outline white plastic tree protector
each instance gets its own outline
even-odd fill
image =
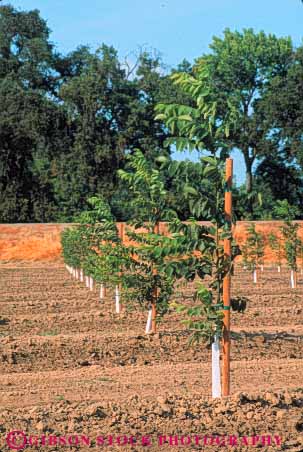
[[[145,333],[147,334],[151,333],[152,329],[152,310],[151,308],[148,312],[148,316],[147,320]]]
[[[282,266],[278,265],[278,273],[282,272],[281,271],[281,267]]]
[[[290,277],[291,287],[293,290],[295,287],[295,282],[294,271],[295,270],[291,269]]]
[[[120,299],[119,288],[116,284],[115,289],[115,297],[116,313],[119,314],[120,312]]]
[[[84,278],[83,270],[81,268],[80,273],[80,282],[83,282]]]
[[[218,336],[217,335],[214,337],[214,341],[212,344],[212,397],[215,398],[220,398],[221,396],[221,385],[220,364],[220,349]]]
[[[101,283],[100,290],[100,298],[101,300],[104,299],[104,284]]]
[[[92,277],[90,277],[89,280],[89,285],[90,291],[93,291],[94,285],[94,281]]]
[[[262,266],[261,264],[261,270],[263,273],[264,268],[263,264]]]
[[[254,269],[253,274],[253,282],[256,283],[257,283],[257,271],[258,270]]]
[[[89,277],[87,276],[85,276],[85,282],[87,289],[89,286]]]

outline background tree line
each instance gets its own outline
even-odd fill
[[[186,135],[187,140],[184,146],[226,155],[233,149],[238,148],[243,155],[246,168],[246,184],[234,189],[236,214],[239,218],[264,219],[273,218],[273,206],[277,201],[286,199],[303,217],[303,149],[302,145],[303,107],[303,48],[294,48],[290,38],[282,38],[246,30],[239,32],[225,30],[223,38],[214,37],[208,54],[202,55],[192,65],[185,60],[171,71],[164,70],[161,58],[153,53],[141,50],[132,64],[118,59],[117,51],[113,47],[103,44],[94,52],[84,45],[66,55],[60,54],[51,42],[49,29],[38,11],[19,11],[8,5],[1,5],[0,13],[0,223],[70,221],[86,207],[87,199],[92,195],[100,195],[108,201],[118,220],[125,220],[130,216],[131,194],[117,177],[117,170],[125,167],[128,154],[139,148],[154,165],[158,167],[157,156],[164,154],[170,158],[175,143]],[[181,191],[172,171],[163,170],[162,175],[172,208],[184,219],[189,211],[188,202]],[[214,109],[214,134],[205,133],[203,116],[199,112],[202,97],[207,100],[207,106]],[[170,75],[183,72],[192,82],[203,83],[205,91],[202,96],[186,89]],[[184,162],[191,176],[191,185],[208,187],[212,182],[201,177],[201,164]],[[171,105],[171,120],[156,119],[155,107],[159,104]],[[235,120],[228,133],[219,133],[229,111],[233,112]],[[175,106],[183,106],[194,114],[174,118]],[[186,130],[182,125],[183,120],[187,123]]]

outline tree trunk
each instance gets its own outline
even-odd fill
[[[254,156],[250,156],[249,148],[243,151],[246,169],[246,193],[248,196],[251,192],[252,194],[253,186],[253,181],[252,168],[254,160]],[[250,198],[247,201],[247,209],[248,213],[252,214],[253,212],[253,200],[254,199]]]
[[[246,171],[246,190],[247,194],[251,193],[253,188],[253,181],[252,168],[255,156],[254,158],[254,156],[250,154],[250,152],[249,148],[247,148],[243,150],[243,154],[245,163]]]
[[[246,167],[246,190],[247,194],[251,193],[252,192],[253,184],[253,180],[252,171],[250,167],[249,171]]]

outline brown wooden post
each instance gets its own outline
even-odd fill
[[[158,289],[156,288],[154,289],[153,298],[154,300],[152,304],[152,333],[156,333],[157,329],[156,321],[157,311],[156,305],[158,296]],[[160,232],[160,225],[158,222],[155,226],[154,231],[155,234],[159,234]],[[155,275],[156,271],[154,268],[154,273]]]
[[[223,302],[224,308],[223,331],[223,342],[222,346],[223,350],[222,388],[222,395],[227,397],[230,393],[230,303],[231,281],[231,275],[227,274],[224,278],[223,285]],[[225,219],[231,230],[232,218],[232,194],[231,190],[232,186],[233,168],[233,160],[229,158],[226,161],[226,179],[225,202]],[[226,238],[224,241],[224,253],[227,258],[231,259],[231,239]]]
[[[125,223],[122,222],[121,224],[120,222],[119,235],[121,242],[122,246],[124,242],[124,233],[125,227],[124,229]],[[119,292],[121,296],[121,290],[122,286],[120,282],[119,287]],[[122,276],[122,272],[121,271],[119,275],[120,277]]]

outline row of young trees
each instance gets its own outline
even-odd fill
[[[165,70],[159,54],[143,51],[124,60],[111,45],[101,45],[95,52],[83,45],[66,55],[61,55],[51,42],[50,30],[38,11],[21,11],[0,3],[0,222],[28,222],[69,221],[87,207],[86,200],[97,193],[106,199],[116,217],[123,221],[133,217],[128,207],[133,195],[117,176],[117,169],[125,168],[127,155],[139,147],[150,161],[165,151],[169,159],[175,143],[178,149],[192,149],[229,154],[232,149],[239,149],[244,158],[246,170],[246,186],[234,189],[235,211],[241,219],[265,219],[273,216],[272,207],[277,200],[286,198],[291,205],[297,206],[302,217],[303,188],[302,179],[303,158],[302,147],[302,128],[303,108],[302,95],[303,53],[302,48],[295,49],[290,39],[247,30],[240,32],[225,31],[222,38],[214,37],[210,52],[197,59],[193,65],[185,61],[172,70]],[[173,179],[165,169],[166,186],[170,190],[169,206],[185,219],[189,213],[189,201],[177,190]],[[199,177],[201,169],[192,164],[192,176]],[[158,119],[154,120],[154,108],[158,103]],[[131,68],[128,60],[135,60]],[[205,186],[212,181],[203,181]]]
[[[158,162],[159,168],[153,167],[140,151],[136,151],[133,155],[128,157],[128,169],[119,171],[119,176],[133,193],[133,210],[135,214],[125,227],[116,223],[108,205],[104,200],[96,197],[90,198],[91,210],[84,212],[78,217],[76,226],[66,229],[62,234],[62,243],[64,260],[70,271],[82,281],[85,276],[88,287],[92,281],[100,285],[100,297],[104,297],[104,286],[116,292],[116,312],[120,313],[120,296],[126,306],[139,305],[148,312],[147,332],[156,332],[156,320],[161,317],[170,309],[174,308],[186,317],[185,322],[193,334],[192,340],[204,339],[212,344],[215,335],[220,338],[222,334],[223,304],[222,298],[224,277],[232,271],[232,263],[239,250],[234,246],[231,260],[224,252],[223,240],[231,235],[230,225],[224,219],[224,198],[225,182],[222,161],[214,157],[203,158],[201,165],[204,177],[212,177],[215,189],[207,193],[198,191],[186,182],[186,168],[180,164],[174,167],[175,177],[183,187],[184,195],[189,198],[191,216],[187,222],[182,222],[173,210],[167,208],[167,193],[165,189],[160,168],[171,163],[166,157],[159,157]],[[194,306],[180,303],[175,298],[176,285],[183,281],[195,281]],[[196,219],[203,213],[210,222],[209,226],[201,225]],[[165,216],[167,231],[160,230],[160,221]]]
[[[234,244],[231,262],[227,259],[223,249],[223,240],[231,234],[230,225],[225,222],[223,205],[225,185],[221,159],[214,157],[206,157],[201,160],[202,176],[213,179],[212,190],[204,191],[203,186],[198,189],[190,185],[191,165],[186,166],[181,162],[172,166],[169,159],[164,156],[157,158],[157,165],[152,165],[139,150],[128,157],[128,166],[126,170],[119,170],[119,177],[133,194],[132,209],[134,215],[125,228],[123,224],[117,224],[108,204],[103,198],[95,197],[89,199],[91,209],[82,213],[77,219],[77,226],[66,229],[62,235],[63,256],[66,264],[80,280],[86,279],[87,285],[91,287],[95,283],[100,284],[100,298],[104,297],[106,287],[115,291],[116,305],[116,312],[120,313],[120,296],[126,305],[138,304],[149,312],[147,330],[156,332],[156,320],[167,312],[173,306],[188,316],[188,324],[196,339],[203,337],[212,342],[216,333],[222,334],[222,294],[224,277],[232,271],[232,261],[241,251]],[[298,267],[298,259],[303,259],[303,245],[298,236],[298,224],[288,219],[280,229],[281,235],[269,234],[268,244],[274,252],[279,270],[283,257],[287,260],[291,273],[291,286],[296,287],[296,274]],[[254,282],[257,282],[257,269],[263,265],[265,238],[252,224],[248,229],[247,241],[241,246],[243,265],[254,272]],[[175,212],[167,206],[167,192],[163,178],[163,168],[168,166],[167,171],[172,172],[184,195],[189,200],[190,214],[187,222],[182,221]],[[185,280],[203,283],[207,279],[207,287],[202,284],[195,289],[194,300],[199,303],[192,308],[175,302],[174,293],[177,283]],[[201,225],[198,221],[203,214],[210,222],[210,226]],[[277,207],[285,216],[285,209],[290,207],[282,203]],[[165,218],[167,231],[160,230],[160,221]],[[238,299],[233,302],[234,309],[242,310]]]
[[[225,277],[232,274],[234,258],[242,251],[233,243],[231,259],[225,254],[223,244],[225,238],[231,239],[231,225],[227,223],[224,214],[224,194],[227,188],[221,159],[214,157],[201,158],[202,176],[213,179],[212,190],[204,191],[202,185],[199,190],[190,185],[191,165],[186,166],[181,162],[172,166],[166,156],[159,157],[154,165],[139,150],[129,156],[127,169],[119,171],[118,176],[133,194],[132,211],[135,215],[127,224],[117,223],[107,202],[98,196],[89,199],[90,209],[82,213],[77,219],[77,224],[64,230],[62,234],[62,244],[64,260],[67,268],[74,277],[87,285],[92,291],[96,284],[100,289],[100,301],[104,299],[106,290],[114,291],[116,313],[120,315],[122,302],[123,309],[143,309],[147,315],[145,333],[156,333],[157,323],[168,311],[175,310],[179,313],[182,321],[191,332],[191,342],[202,340],[213,346],[213,375],[220,375],[217,349],[224,330],[223,325],[224,310],[223,297],[223,282]],[[280,238],[273,234],[269,235],[269,244],[279,258],[285,255],[292,271],[297,271],[297,259],[301,244],[297,234],[298,224],[286,219],[281,230],[285,246],[281,245]],[[167,167],[189,201],[190,215],[186,222],[180,220],[175,212],[167,206],[167,192],[163,178],[163,167]],[[253,224],[249,227],[247,240],[242,249],[243,263],[253,271],[263,262],[265,240]],[[186,282],[193,282],[193,302],[182,302],[176,297],[178,285]],[[244,312],[247,299],[231,299],[232,310]],[[206,226],[198,221],[201,215],[206,216],[210,223]],[[160,225],[163,215],[166,221],[165,230]],[[221,392],[216,390],[213,394],[217,395]],[[292,283],[294,288],[295,278]]]
[[[297,273],[300,262],[302,272],[303,264],[303,240],[298,236],[298,232],[300,225],[290,219],[286,219],[283,223],[278,233],[270,232],[267,237],[263,234],[257,231],[254,223],[250,224],[247,229],[247,236],[246,240],[241,247],[241,252],[243,259],[243,267],[253,272],[253,279],[254,283],[258,283],[258,270],[263,271],[265,250],[267,244],[273,253],[278,272],[281,272],[282,261],[286,261],[287,265],[290,270],[290,282],[291,288],[297,288]]]
[[[133,194],[132,209],[134,216],[127,225],[117,224],[107,203],[102,199],[96,197],[89,199],[92,209],[81,214],[78,218],[78,224],[62,232],[62,244],[65,263],[70,273],[81,281],[86,280],[86,285],[92,290],[95,283],[99,283],[101,301],[104,297],[105,286],[115,292],[116,314],[121,313],[120,296],[125,307],[142,307],[148,313],[145,333],[156,333],[157,321],[170,310],[174,309],[182,316],[182,321],[191,332],[191,342],[202,340],[212,345],[213,398],[221,396],[219,346],[220,340],[226,341],[229,337],[229,330],[224,322],[224,312],[231,307],[224,297],[224,280],[233,273],[233,262],[240,249],[235,245],[231,247],[231,253],[227,253],[224,247],[224,242],[231,242],[231,224],[224,214],[224,199],[230,183],[225,180],[223,161],[215,156],[201,158],[201,177],[210,178],[213,182],[210,190],[204,191],[203,186],[198,190],[190,185],[191,165],[175,164],[171,167],[170,160],[163,156],[157,159],[158,168],[145,158],[141,151],[137,151],[128,157],[128,166],[126,170],[119,170],[119,176]],[[167,170],[174,173],[174,177],[188,200],[190,208],[190,216],[186,222],[181,221],[177,214],[167,206],[167,193],[163,179],[163,168],[168,166]],[[178,283],[193,282],[193,303],[180,302],[176,295]],[[229,356],[224,353],[224,375],[222,389],[225,395],[229,395]],[[245,299],[236,298],[231,300],[232,309],[242,313],[245,309]],[[202,225],[198,220],[202,214],[210,221],[208,225]],[[164,216],[166,231],[161,230],[160,221]]]

